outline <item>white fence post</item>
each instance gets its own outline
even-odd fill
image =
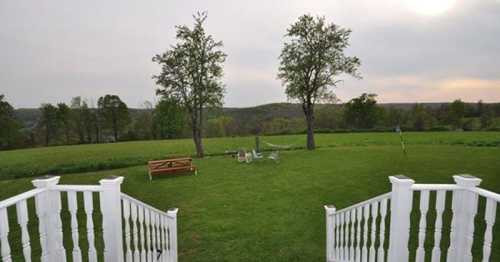
[[[412,209],[413,193],[411,188],[415,181],[404,176],[390,176],[389,179],[392,185],[390,229],[389,241],[388,262],[395,262],[408,261],[409,257],[409,251],[408,247],[410,228],[410,214]]]
[[[472,261],[472,255],[471,250],[473,242],[474,224],[474,219],[477,213],[478,199],[477,194],[466,189],[473,189],[481,183],[481,179],[467,175],[453,175],[456,184],[464,189],[460,190],[455,190],[453,193],[452,207],[453,215],[450,233],[450,245],[447,258],[448,261],[463,262],[468,262]]]
[[[99,181],[102,187],[102,191],[100,193],[100,204],[103,222],[102,223],[103,228],[104,250],[104,261],[109,262],[123,262],[123,246],[122,223],[121,193],[120,186],[123,180],[123,177],[110,177]]]
[[[334,233],[335,225],[334,216],[336,209],[333,205],[326,205],[328,206],[324,206],[326,213],[326,254],[327,262],[333,262],[334,260]],[[353,222],[354,224],[354,219]]]
[[[176,208],[172,208],[174,209],[169,209],[167,212],[168,221],[169,225],[170,241],[170,248],[171,262],[176,262],[178,261],[177,242],[177,217],[178,209]]]
[[[61,207],[61,201],[60,192],[50,190],[51,187],[59,184],[60,176],[46,176],[44,177],[33,180],[32,183],[36,188],[46,188],[47,190],[36,197],[36,209],[39,220],[40,234],[41,234],[40,238],[42,249],[42,257],[42,261],[61,262],[66,261],[66,253],[63,244],[63,240],[62,223],[60,215]]]

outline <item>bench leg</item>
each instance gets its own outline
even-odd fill
[[[152,180],[152,178],[151,171],[148,171],[150,183]]]

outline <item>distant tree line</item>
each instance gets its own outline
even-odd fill
[[[9,149],[44,146],[101,143],[120,141],[186,138],[192,136],[191,119],[188,112],[175,100],[162,99],[155,106],[146,101],[141,109],[130,109],[117,95],[106,95],[99,98],[96,107],[89,106],[88,102],[80,97],[73,98],[70,103],[42,104],[39,108],[39,116],[36,122],[31,126],[16,116],[14,108],[0,94],[0,149]],[[500,131],[500,103],[484,103],[480,101],[474,104],[456,100],[451,103],[442,103],[431,106],[420,104],[401,106],[382,106],[377,103],[376,94],[363,94],[343,104],[318,104],[315,113],[315,122],[316,132],[392,131],[399,127],[405,131],[468,131],[475,130]],[[227,113],[221,108],[205,109],[203,116],[203,133],[205,137],[215,137],[261,135],[294,134],[307,133],[307,124],[301,115],[288,117],[282,115],[293,115],[293,103],[278,109],[271,108],[276,105],[269,105],[270,116],[257,116],[251,111],[246,115],[238,113]],[[280,110],[285,112],[275,113]]]
[[[16,116],[14,108],[6,101],[4,96],[0,94],[0,149],[10,149],[43,146],[101,143],[120,141],[175,138],[186,136],[184,128],[184,112],[175,101],[161,100],[154,108],[151,103],[146,102],[142,110],[130,110],[126,104],[116,95],[106,95],[98,99],[97,107],[91,107],[88,102],[80,97],[74,97],[69,104],[63,103],[54,104],[44,103],[39,108],[38,120],[30,127]]]
[[[363,132],[367,131],[382,132],[392,132],[398,127],[405,131],[472,131],[476,130],[491,131],[500,131],[500,103],[484,103],[480,101],[476,103],[466,103],[460,100],[456,100],[450,103],[440,103],[428,105],[418,103],[401,105],[378,105],[375,94],[363,94],[343,104],[318,104],[314,114],[316,132],[328,133],[333,132]],[[304,118],[299,116],[287,117],[264,117],[240,116],[236,118],[220,113],[207,121],[207,136],[235,136],[260,134],[267,135],[290,134],[307,134],[307,124]]]

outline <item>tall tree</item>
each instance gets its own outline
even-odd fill
[[[96,143],[100,143],[101,139],[102,127],[103,118],[101,115],[100,110],[94,108],[92,109],[87,108],[88,115],[87,116],[86,120],[88,124],[87,126],[89,131],[88,135],[88,139],[90,143],[91,141],[91,132],[94,132],[94,142]]]
[[[292,24],[285,35],[289,40],[285,43],[280,56],[280,64],[278,76],[286,87],[285,91],[288,98],[300,101],[306,119],[307,127],[307,148],[312,151],[315,147],[314,134],[314,107],[316,103],[334,98],[334,94],[329,87],[335,87],[339,81],[338,76],[343,73],[351,75],[355,77],[359,77],[358,68],[360,65],[360,60],[356,57],[352,57],[344,55],[344,51],[349,45],[349,38],[351,31],[340,27],[332,23],[326,23],[325,18],[321,17],[314,18],[312,15],[302,15],[296,23]]]
[[[40,119],[38,123],[40,128],[42,128],[43,131],[45,136],[45,145],[48,146],[53,138],[55,138],[57,134],[58,125],[57,116],[57,107],[56,107],[51,104],[42,104],[39,110],[40,110],[41,114]]]
[[[80,96],[76,96],[78,97],[73,97],[70,104],[71,112],[71,121],[73,122],[72,127],[73,127],[75,132],[78,136],[78,140],[81,145],[85,142],[85,133],[86,129],[84,127],[83,106],[83,102]]]
[[[102,116],[105,124],[112,129],[114,140],[118,141],[120,133],[127,126],[130,121],[130,118],[127,105],[116,95],[105,95],[104,97],[100,97],[98,101],[98,106],[99,112]]]
[[[465,103],[461,100],[459,99],[452,102],[449,107],[448,118],[450,124],[456,128],[461,128],[462,126],[463,119],[465,115],[466,107]]]
[[[377,94],[369,94],[363,93],[360,97],[354,98],[349,101],[345,106],[344,116],[347,124],[352,127],[364,129],[368,129],[374,127],[378,119],[378,110],[376,98]]]
[[[412,108],[411,115],[411,119],[413,122],[413,128],[418,131],[423,131],[430,128],[432,126],[433,126],[434,122],[436,122],[434,118],[427,108],[423,105],[418,103]]]
[[[192,134],[196,149],[197,157],[203,157],[204,153],[202,142],[203,120],[203,113],[205,108],[221,106],[223,101],[224,87],[221,81],[223,73],[223,64],[227,55],[219,49],[224,45],[219,41],[215,41],[213,37],[205,32],[203,25],[207,17],[206,13],[199,13],[193,16],[195,21],[194,26],[192,29],[187,26],[176,26],[177,31],[176,38],[178,42],[163,54],[154,56],[152,60],[162,66],[161,74],[153,76],[160,88],[156,90],[158,94],[166,98],[173,98],[180,102],[185,109],[189,114],[191,122]]]
[[[16,135],[19,134],[19,130],[21,125],[16,118],[14,114],[14,108],[8,102],[4,100],[4,95],[0,95],[0,149],[5,148],[12,148],[14,145]]]
[[[57,110],[56,115],[58,123],[58,126],[62,127],[63,133],[64,131],[65,142],[66,144],[70,144],[70,134],[71,122],[70,124],[71,118],[71,111],[69,107],[64,103],[58,103],[57,106]]]
[[[149,140],[154,136],[153,131],[153,107],[150,101],[145,101],[143,104],[143,108],[137,114],[134,118],[132,126],[134,127],[132,132],[137,139],[144,140]]]
[[[480,117],[480,122],[482,130],[483,129],[485,129],[489,127],[493,124],[495,116],[494,113],[494,111],[491,105],[485,104],[486,105],[482,105],[482,106],[479,117]]]

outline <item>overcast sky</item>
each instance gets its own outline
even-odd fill
[[[259,0],[246,1],[226,0],[175,1],[171,0],[142,1],[132,0],[32,0],[0,0],[0,90],[15,107],[36,107],[45,102],[69,102],[72,96],[81,96],[94,101],[100,96],[108,93],[117,94],[132,107],[139,107],[145,100],[156,101],[154,83],[150,76],[158,72],[159,66],[150,62],[153,55],[165,51],[175,40],[175,25],[183,24],[192,25],[192,14],[198,11],[208,11],[207,31],[223,43],[227,57],[224,80],[226,87],[225,106],[240,107],[286,101],[284,89],[276,78],[278,59],[286,28],[304,13],[326,16],[327,20],[353,30],[348,54],[358,56],[362,62],[360,70],[363,80],[343,76],[344,82],[335,89],[341,100],[345,101],[364,92],[378,93],[380,102],[419,102],[448,101],[459,98],[468,101],[500,101],[500,0],[289,0],[285,1]]]

